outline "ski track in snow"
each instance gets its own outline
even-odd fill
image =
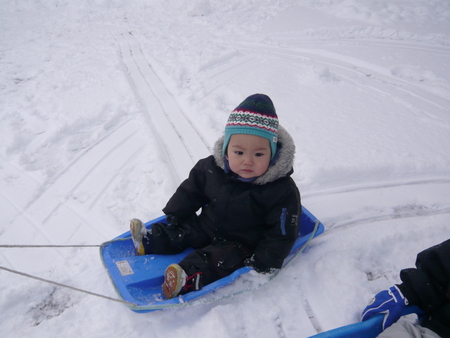
[[[30,202],[22,207],[20,202],[15,202],[14,193],[6,194],[2,191],[1,196],[10,205],[51,244],[68,244],[76,231],[101,234],[98,223],[90,221],[84,212],[92,210],[95,205],[114,180],[115,173],[141,152],[145,146],[144,142],[137,137],[137,128],[128,120],[83,152],[54,178],[52,182],[38,182],[22,171],[13,167],[8,163],[12,176],[20,176],[21,181],[35,181],[27,184],[37,186],[41,185],[38,192]],[[168,159],[167,163],[178,179],[177,184],[188,175],[189,170],[197,160],[208,155],[209,151],[199,135],[185,117],[173,98],[166,89],[143,57],[137,42],[131,35],[115,33],[121,48],[123,61],[129,72],[130,83],[143,106],[143,110],[149,115],[149,129],[157,134]],[[94,185],[98,187],[96,194],[91,200],[86,210],[79,210],[71,205],[71,201],[78,190],[83,190],[84,185],[89,186]],[[81,225],[72,228],[73,231],[65,236],[56,237],[57,231],[60,224],[55,220],[55,215],[62,213],[58,218],[78,218]]]
[[[178,183],[187,178],[190,170],[195,163],[200,159],[209,155],[209,151],[204,142],[180,109],[175,100],[161,81],[154,72],[142,53],[138,41],[133,37],[131,33],[123,32],[115,32],[113,33],[120,45],[123,62],[128,70],[129,76],[130,84],[142,105],[149,122],[149,128],[158,138],[161,146],[165,151],[166,162],[178,179]]]
[[[388,220],[401,219],[439,215],[450,214],[450,206],[440,206],[436,208],[428,208],[427,206],[417,205],[405,205],[386,210],[381,209],[379,210],[373,210],[368,214],[359,216],[360,212],[356,211],[350,218],[340,219],[336,219],[327,223],[327,230],[335,229],[341,227],[346,228]]]
[[[136,128],[127,121],[86,150],[55,177],[53,182],[44,183],[42,187],[30,202],[23,206],[12,198],[7,198],[8,202],[13,205],[17,212],[21,216],[46,239],[46,244],[68,244],[77,232],[95,234],[101,237],[101,232],[105,230],[97,220],[90,220],[89,211],[109,185],[114,178],[116,170],[124,165],[144,147],[143,143],[138,141],[136,137]],[[77,192],[92,186],[97,187],[97,195],[87,209],[77,210],[73,203],[76,198]],[[67,219],[79,225],[70,228],[70,232],[61,231],[60,219]],[[12,175],[21,175],[22,180],[28,178],[21,172],[16,170]],[[21,243],[21,236],[16,236],[17,240]],[[10,196],[14,196],[15,192],[11,192]],[[15,242],[6,244],[19,244]]]
[[[319,64],[325,65],[350,81],[387,96],[395,97],[405,104],[420,109],[422,113],[431,118],[441,125],[444,123],[446,128],[450,129],[450,98],[425,91],[424,88],[417,84],[392,75],[389,69],[352,57],[346,55],[329,52],[321,49],[311,48],[315,46],[323,48],[323,41],[312,43],[306,43],[310,48],[298,47],[274,47],[261,44],[256,44],[252,47],[248,44],[240,46],[239,49],[244,55],[250,53],[259,55],[276,56],[283,58],[289,58],[293,60],[309,60]],[[410,45],[401,45],[401,49],[419,49],[423,51],[441,53],[450,56],[449,48],[429,47]],[[377,41],[372,44],[365,40],[364,46],[379,46],[397,48],[391,43],[382,43]],[[303,45],[303,43],[296,41],[296,44]]]

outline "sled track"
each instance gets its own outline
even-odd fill
[[[241,68],[251,61],[254,66],[261,62],[261,56],[278,57],[285,59],[290,59],[294,62],[305,60],[326,66],[350,82],[356,83],[388,97],[393,97],[409,108],[413,107],[415,114],[421,114],[442,126],[450,129],[450,101],[446,96],[432,93],[421,87],[419,83],[412,82],[392,74],[390,69],[357,58],[323,50],[324,45],[331,44],[343,46],[347,45],[362,46],[372,46],[387,47],[395,49],[418,50],[433,53],[450,54],[449,47],[438,45],[425,45],[411,42],[378,40],[363,41],[355,40],[297,40],[293,38],[282,42],[289,43],[289,47],[280,47],[264,44],[250,43],[228,46],[239,51],[229,56],[228,62],[221,61],[216,67],[211,66],[206,68],[215,68],[211,73],[210,79],[215,78],[219,79],[222,84],[230,80],[239,73]],[[213,88],[206,96],[211,94],[215,89]],[[297,45],[302,47],[290,47]]]
[[[424,43],[420,41],[399,39],[392,39],[387,37],[373,38],[367,37],[351,38],[347,37],[325,38],[316,37],[306,38],[300,38],[295,34],[290,35],[285,33],[278,35],[273,33],[271,36],[275,41],[304,47],[312,47],[316,48],[322,46],[360,46],[377,47],[397,49],[415,50],[433,53],[437,53],[450,56],[450,51],[449,47],[445,45],[445,42]]]
[[[165,160],[172,172],[178,179],[178,184],[187,177],[192,166],[200,159],[209,155],[209,150],[191,123],[185,116],[174,98],[153,70],[151,66],[144,56],[137,40],[129,32],[115,32],[113,33],[120,46],[123,64],[128,71],[128,78],[131,86],[142,106],[143,111],[148,122],[148,127],[152,134],[156,135]]]
[[[436,184],[450,184],[450,178],[444,177],[427,177],[421,178],[404,180],[400,180],[392,182],[375,182],[363,183],[356,185],[351,185],[308,192],[301,195],[306,198],[330,195],[353,192],[375,190],[390,188],[402,187],[419,185]]]
[[[309,199],[310,203],[314,203],[315,198],[319,197],[319,199],[323,203],[333,205],[343,199],[347,201],[346,205],[342,205],[341,212],[344,207],[347,211],[344,216],[337,216],[337,218],[323,220],[327,225],[328,230],[334,228],[353,226],[389,220],[450,214],[450,207],[449,196],[447,192],[450,187],[450,179],[443,177],[430,177],[428,178],[422,178],[388,182],[377,182],[353,186],[341,187],[313,192],[309,194],[305,194],[304,199]],[[375,200],[380,200],[379,196],[385,195],[390,195],[392,200],[388,206],[383,203],[379,203],[373,204],[369,202],[358,203],[361,201],[370,201],[375,195]],[[416,194],[415,191],[420,191],[420,194]],[[412,199],[408,196],[414,196]]]
[[[16,213],[25,219],[27,223],[46,239],[48,243],[55,244],[68,243],[77,232],[91,234],[103,239],[102,231],[106,231],[101,222],[92,216],[89,212],[112,183],[118,170],[124,166],[134,157],[141,152],[145,145],[137,136],[137,131],[135,126],[127,120],[82,152],[57,175],[51,182],[41,183],[35,182],[40,188],[28,203],[18,201],[18,191],[2,193],[3,198],[14,207]],[[85,190],[92,190],[91,187],[95,187],[96,195],[92,198],[87,209],[80,210],[74,201],[78,192]],[[61,218],[73,219],[76,226],[65,227],[63,232],[57,219],[59,214]],[[21,180],[30,181],[30,177],[19,171],[15,170],[13,174],[17,176],[19,174]]]
[[[450,207],[442,207],[433,209],[425,207],[421,208],[420,206],[414,206],[406,205],[408,206],[394,208],[394,213],[387,213],[375,216],[356,217],[349,219],[332,223],[327,226],[327,230],[343,227],[355,226],[363,224],[368,224],[382,221],[398,219],[402,219],[420,217],[432,216],[437,215],[450,214]],[[379,210],[379,214],[383,212],[383,210]]]
[[[249,55],[243,55],[239,53],[235,53],[228,56],[230,59],[225,62],[225,61],[220,62],[214,65],[210,65],[202,69],[204,72],[209,70],[213,72],[213,74],[210,78],[215,78],[217,85],[213,87],[203,94],[203,99],[209,96],[213,93],[220,87],[237,76],[242,75],[242,69],[249,64],[255,65],[256,64],[260,64],[261,60],[255,56]],[[231,58],[233,61],[230,61]]]
[[[425,91],[421,86],[398,77],[393,76],[388,69],[362,60],[318,49],[300,48],[284,48],[259,45],[254,45],[250,47],[247,45],[240,47],[240,50],[263,55],[282,56],[283,59],[290,58],[295,62],[297,60],[310,60],[327,66],[341,76],[345,77],[349,81],[364,85],[365,87],[389,97],[395,97],[408,106],[413,106],[418,109],[427,117],[433,119],[442,126],[442,122],[450,130],[450,121],[449,117],[450,105],[450,99]],[[406,103],[404,98],[405,94],[408,98]]]

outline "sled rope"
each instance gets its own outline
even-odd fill
[[[313,238],[314,238],[319,226],[320,222],[321,221],[317,220],[316,219],[313,231],[311,232],[309,237],[307,241],[299,248],[293,256],[285,265],[286,266],[290,264],[294,258],[303,252]]]
[[[0,270],[2,270],[53,285],[64,288],[112,301],[124,304],[130,308],[135,310],[156,309],[161,309],[178,308],[200,304],[207,304],[216,301],[233,298],[236,296],[252,291],[256,290],[266,283],[259,284],[256,288],[252,288],[241,290],[219,298],[203,299],[199,299],[184,303],[159,305],[155,305],[141,306],[124,300],[103,295],[67,285],[32,275],[0,266]],[[112,240],[101,244],[102,245],[0,245],[0,248],[42,248],[47,247],[51,248],[58,247],[101,247],[116,240]],[[289,265],[295,257],[302,253],[312,239],[314,238],[319,226],[320,221],[316,219],[313,231],[310,234],[308,239],[296,252],[284,266]],[[269,278],[270,281],[277,276],[280,269]],[[115,239],[118,240],[127,240],[125,239]]]
[[[50,284],[60,287],[69,289],[83,293],[102,298],[108,300],[121,303],[127,306],[136,306],[136,304],[128,302],[124,300],[111,297],[99,294],[67,285],[32,275],[26,273],[0,266],[0,270],[2,270],[29,278]],[[10,245],[6,244],[0,245],[0,248],[70,248],[101,247],[106,243],[99,245]]]
[[[118,302],[124,304],[128,306],[135,306],[136,304],[131,303],[124,300],[119,299],[99,294],[85,290],[74,287],[64,284],[56,282],[46,279],[25,273],[15,270],[7,268],[0,266],[0,270],[2,270],[19,275],[33,279],[60,287],[66,288],[87,294],[105,299],[112,301]]]
[[[131,237],[127,238],[124,238],[111,240],[98,245],[98,244],[76,245],[45,245],[38,245],[16,244],[0,244],[0,248],[92,248],[98,248],[106,245],[106,244],[121,240],[127,240],[131,238]]]

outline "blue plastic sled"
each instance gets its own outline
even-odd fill
[[[199,290],[168,300],[163,297],[161,288],[164,278],[164,273],[167,266],[173,263],[177,263],[193,250],[188,249],[178,255],[152,255],[136,256],[129,231],[110,241],[102,244],[100,252],[104,266],[107,270],[118,295],[125,301],[131,310],[141,313],[189,305],[194,300],[234,281],[241,275],[249,271],[249,267],[244,267],[234,272],[230,275],[206,286]],[[304,206],[301,218],[299,236],[291,250],[291,254],[285,262],[289,261],[298,250],[303,250],[311,239],[323,233],[324,225],[312,215]],[[165,215],[144,224],[149,230],[154,222],[165,222]]]
[[[382,326],[384,315],[376,315],[363,322],[359,322],[320,333],[308,338],[374,338],[378,336],[382,331]],[[404,309],[402,315],[406,315],[411,313],[415,313],[419,315],[423,312],[416,306],[409,306]]]

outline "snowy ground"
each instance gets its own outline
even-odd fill
[[[221,133],[229,112],[247,96],[257,92],[268,94],[274,101],[281,122],[293,136],[297,146],[294,178],[302,192],[303,204],[323,222],[327,231],[273,281],[254,291],[226,300],[170,311],[135,314],[124,305],[0,270],[0,330],[2,337],[66,336],[70,337],[191,336],[207,333],[208,337],[305,337],[359,320],[359,314],[373,294],[398,282],[398,270],[413,266],[417,252],[450,238],[450,4],[448,0],[304,0],[299,6],[295,0],[135,0],[2,0],[0,6],[0,245],[97,245],[126,231],[131,217],[149,220],[159,216],[167,200],[198,158],[206,156]],[[117,297],[98,256],[98,248],[0,248],[0,266],[111,297]],[[240,283],[228,287],[229,292],[239,291]]]

